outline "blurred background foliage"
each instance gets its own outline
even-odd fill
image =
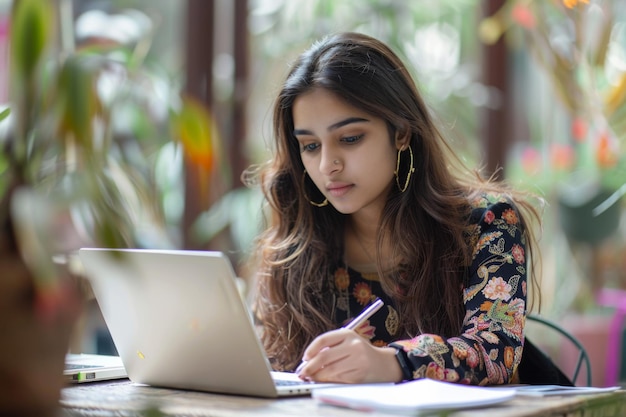
[[[609,163],[612,191],[620,190],[624,158],[625,10],[617,0],[574,1],[486,0],[397,1],[391,0],[247,0],[246,27],[231,27],[232,1],[212,0],[216,10],[211,41],[215,50],[210,78],[204,81],[213,87],[210,107],[182,95],[186,81],[186,8],[191,3],[162,0],[55,0],[59,24],[57,36],[51,38],[45,66],[39,67],[41,82],[47,82],[46,99],[39,103],[41,109],[57,109],[38,118],[35,139],[45,145],[35,147],[40,163],[32,179],[41,187],[71,183],[86,184],[119,227],[109,227],[110,233],[133,234],[111,240],[119,245],[212,248],[228,252],[237,264],[244,259],[263,219],[259,191],[241,186],[233,154],[252,164],[264,162],[271,151],[271,103],[292,60],[313,41],[331,32],[347,30],[365,32],[390,44],[407,63],[442,129],[470,166],[484,166],[488,152],[486,112],[507,109],[507,158],[499,162],[507,179],[546,198],[547,204],[543,230],[545,299],[559,301],[548,304],[555,314],[569,309],[592,273],[604,276],[615,285],[626,279],[615,266],[624,256],[623,221],[611,229],[610,236],[592,242],[564,235],[557,185],[580,167],[592,167],[595,173]],[[485,68],[485,49],[498,40],[506,43],[506,92],[484,81],[486,69],[498,74],[499,68]],[[236,79],[232,32],[248,31],[248,72],[244,81]],[[233,137],[234,126],[223,109],[244,98],[246,135]],[[191,193],[210,203],[193,215],[189,240],[184,217]],[[0,40],[4,32],[9,0],[0,0]],[[0,123],[0,133],[7,141],[7,124],[15,122],[19,110]],[[569,262],[582,251],[582,258],[595,259],[596,270],[589,271],[589,262]],[[10,100],[2,89],[14,84],[12,79],[0,81],[0,102]],[[76,100],[73,105],[62,92],[78,86]],[[614,200],[618,222],[623,210],[623,199]],[[101,159],[92,161],[86,155],[99,148]],[[87,126],[72,118],[81,114],[91,120]],[[493,13],[485,13],[486,5],[500,4]],[[102,175],[91,175],[89,167],[97,167]],[[0,159],[0,170],[6,171],[8,161]],[[190,172],[196,188],[188,190]],[[596,216],[586,223],[596,224]]]
[[[32,18],[10,17],[13,0],[0,0],[0,197],[25,184],[45,199],[24,200],[22,213],[31,214],[60,211],[72,234],[53,250],[68,251],[82,245],[219,249],[229,254],[237,267],[243,263],[262,222],[262,201],[258,189],[243,187],[239,179],[244,166],[265,162],[272,150],[271,113],[274,98],[292,60],[315,40],[335,31],[359,31],[386,41],[407,64],[441,128],[469,166],[501,168],[500,174],[517,186],[539,194],[547,202],[541,234],[543,314],[557,318],[570,311],[596,312],[594,291],[603,286],[626,288],[626,227],[623,216],[626,175],[626,10],[622,0],[191,0],[19,0],[33,11]],[[213,21],[200,21],[201,36],[190,40],[192,13],[208,3],[214,10]],[[197,80],[190,80],[190,60],[197,58],[209,67]],[[501,61],[489,60],[489,50],[496,44],[505,52]],[[196,82],[210,97],[189,95],[190,81]],[[244,6],[245,20],[234,20],[235,7]],[[234,106],[244,109],[245,119],[231,118]],[[493,167],[494,146],[506,152]],[[501,76],[503,82],[496,86],[485,75]],[[245,47],[235,42],[236,34],[243,34]],[[496,129],[503,137],[486,139]],[[32,211],[32,201],[42,202],[38,210]],[[21,31],[13,40],[10,32]]]
[[[148,57],[156,26],[146,14],[136,9],[127,9],[108,15],[98,10],[88,11],[74,19],[73,14],[64,13],[67,2],[45,2],[37,0],[25,0],[17,3],[11,24],[10,72],[6,82],[9,88],[6,119],[3,123],[0,188],[5,193],[14,187],[28,186],[41,193],[53,196],[65,195],[67,207],[82,234],[76,237],[76,243],[116,247],[171,247],[180,245],[180,222],[182,203],[180,167],[183,153],[205,182],[201,192],[209,191],[208,179],[217,168],[219,145],[212,131],[213,123],[207,110],[181,93],[179,79],[168,74],[160,64]]]
[[[251,2],[250,25],[254,70],[252,76],[256,80],[252,95],[259,103],[266,101],[277,89],[288,68],[288,63],[313,42],[330,33],[341,31],[358,31],[377,37],[390,45],[402,58],[412,73],[428,104],[432,106],[434,113],[455,136],[457,145],[466,159],[473,165],[480,161],[479,119],[478,112],[481,106],[497,106],[496,93],[481,83],[479,44],[476,29],[480,17],[478,0],[410,1],[370,1],[346,0],[342,1],[322,0],[300,1],[276,0],[257,0]],[[252,110],[260,127],[267,118],[267,106],[255,106]],[[269,130],[264,130],[264,136],[269,137]]]

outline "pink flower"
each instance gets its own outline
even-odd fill
[[[586,137],[588,128],[587,123],[585,120],[577,116],[572,122],[571,129],[574,140],[579,143],[584,142]]]
[[[511,293],[512,287],[501,277],[496,277],[491,279],[485,287],[482,292],[489,299],[494,300],[498,299],[507,300],[511,297],[510,291]]]
[[[536,21],[535,17],[530,8],[522,4],[516,3],[513,7],[511,11],[511,18],[521,26],[527,29],[533,29],[536,25]]]
[[[573,148],[569,145],[559,144],[552,144],[550,151],[552,166],[557,170],[568,170],[573,167],[575,160],[575,152]]]
[[[514,259],[518,264],[524,264],[525,262],[525,256],[523,247],[517,244],[515,244],[512,248],[511,252]]]
[[[495,218],[495,214],[490,210],[489,210],[485,213],[484,218],[484,219],[487,224],[491,224]]]
[[[522,168],[526,174],[532,175],[536,175],[540,171],[541,167],[541,153],[536,149],[532,147],[526,147],[523,151],[521,157],[521,164]]]

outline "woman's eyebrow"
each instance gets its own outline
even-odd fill
[[[354,123],[369,122],[370,120],[365,118],[357,117],[350,117],[335,123],[331,125],[327,128],[327,131],[331,131],[350,124]],[[303,135],[313,135],[312,131],[305,129],[295,129],[293,132],[294,136]]]

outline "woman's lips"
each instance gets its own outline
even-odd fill
[[[334,197],[341,197],[343,196],[350,191],[353,186],[352,184],[346,184],[344,185],[332,185],[328,187],[327,188],[329,194]]]

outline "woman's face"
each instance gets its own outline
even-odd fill
[[[294,135],[298,139],[303,164],[308,174],[318,188],[335,208],[343,214],[368,213],[368,215],[378,217],[382,211],[391,186],[395,185],[394,174],[399,143],[394,144],[390,139],[388,127],[383,119],[376,117],[348,104],[338,96],[323,89],[316,88],[298,97],[293,104]]]

